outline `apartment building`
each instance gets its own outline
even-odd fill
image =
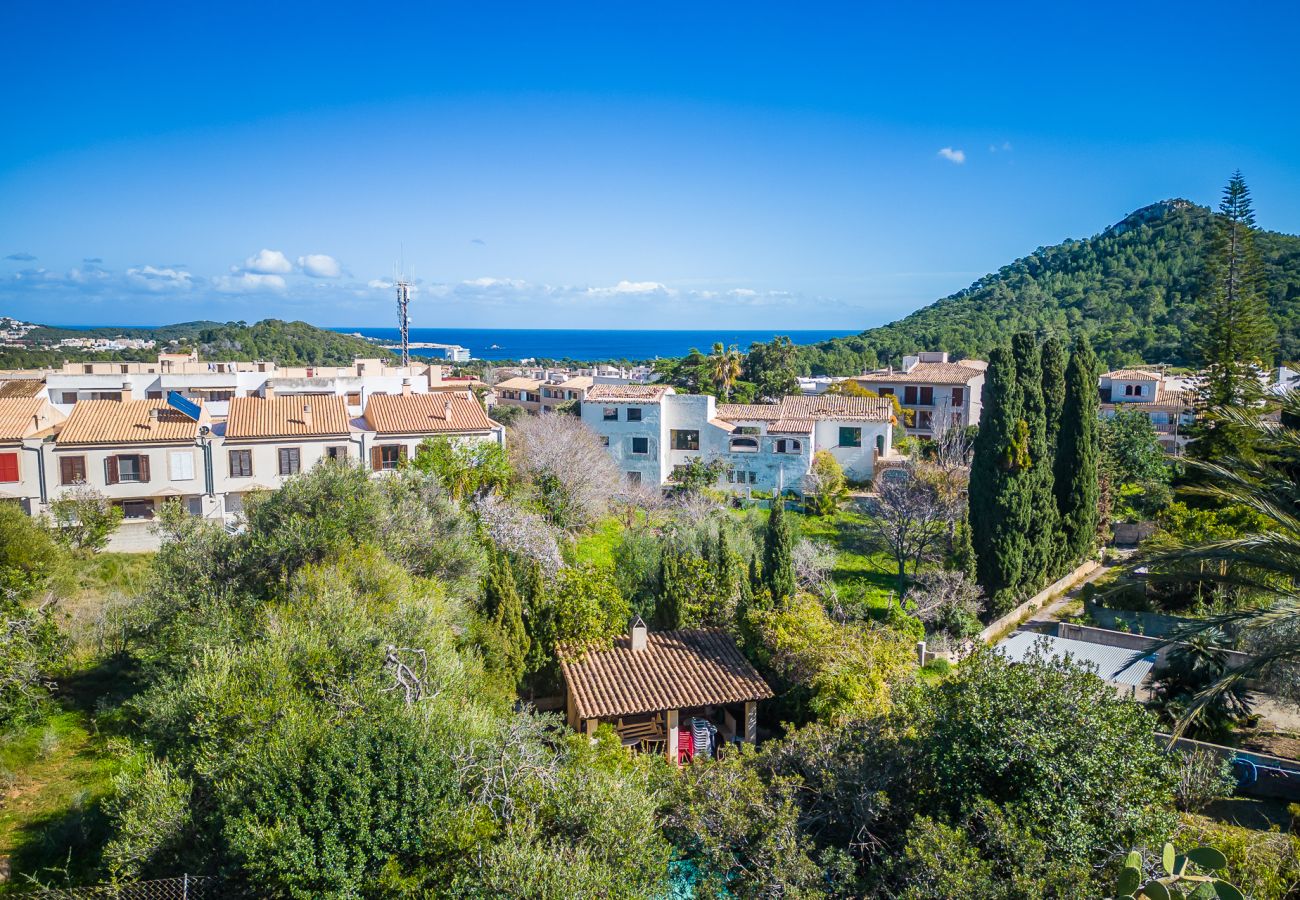
[[[498,405],[519,407],[530,413],[539,414],[542,408],[542,387],[546,382],[542,379],[523,376],[514,376],[494,384],[495,401]]]
[[[905,413],[905,426],[909,436],[932,437],[950,427],[964,427],[980,424],[981,398],[987,363],[980,360],[951,361],[947,352],[928,351],[904,357],[900,369],[888,367],[851,379],[861,386],[882,396],[896,398]]]
[[[597,385],[589,390],[581,408],[583,422],[600,436],[617,465],[631,481],[659,485],[670,482],[676,470],[696,459],[721,460],[726,466],[717,486],[739,492],[753,489],[802,491],[815,454],[824,449],[832,453],[852,480],[870,481],[881,458],[892,456],[893,406],[888,400],[830,395],[818,397],[786,397],[778,404],[718,405],[712,396],[679,394],[671,387],[648,385]]]
[[[1099,379],[1100,413],[1103,417],[1113,416],[1119,409],[1135,409],[1143,412],[1148,416],[1164,451],[1180,456],[1189,440],[1188,433],[1195,420],[1191,380],[1169,376],[1161,369],[1131,368],[1104,373]]]
[[[220,445],[222,468],[218,489],[225,497],[225,512],[242,512],[244,496],[253,491],[279,488],[290,478],[311,468],[324,459],[362,459],[361,439],[354,429],[343,396],[301,396],[241,397],[230,400],[229,417],[214,430]]]
[[[558,383],[551,383],[543,384],[541,390],[541,412],[545,413],[554,412],[557,407],[570,402],[584,400],[588,391],[595,383],[593,376],[587,376],[579,375],[570,377]]]
[[[139,400],[87,400],[77,403],[65,421],[58,425],[52,441],[42,441],[47,487],[43,503],[57,499],[62,493],[85,485],[94,489],[122,508],[126,522],[154,519],[161,501],[178,500],[194,515],[218,518],[223,511],[215,491],[211,447],[211,418],[200,403],[196,418],[170,406],[164,400]]]
[[[422,441],[432,438],[445,437],[460,441],[490,441],[504,446],[504,428],[491,420],[478,402],[469,392],[449,393],[382,395],[372,396],[366,406],[364,416],[363,449],[371,469],[377,472],[397,469],[403,461],[413,456]]]
[[[41,442],[64,417],[43,397],[0,398],[0,500],[19,501],[27,511],[32,512],[33,500],[46,495],[48,491],[41,462],[45,451]]]

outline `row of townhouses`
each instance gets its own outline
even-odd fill
[[[718,487],[737,492],[803,490],[815,453],[827,449],[839,462],[850,479],[866,482],[874,477],[881,465],[899,460],[892,447],[894,409],[888,399],[836,395],[787,397],[777,404],[718,404],[712,395],[679,394],[671,387],[651,385],[594,385],[581,405],[581,420],[599,436],[626,478],[638,484],[667,485],[679,469],[698,459],[724,463]]]
[[[127,521],[152,519],[163,501],[178,500],[194,515],[221,520],[239,513],[249,492],[275,488],[324,459],[351,459],[379,472],[396,469],[425,438],[504,442],[503,428],[491,420],[470,391],[414,392],[406,391],[370,394],[358,416],[353,414],[347,397],[335,395],[240,396],[225,401],[226,415],[217,417],[203,400],[191,403],[179,398],[82,399],[66,414],[44,397],[0,397],[0,500],[18,501],[29,514],[42,515],[63,492],[83,486],[96,489],[123,509]]]
[[[648,384],[655,375],[648,366],[622,367],[606,365],[598,365],[587,368],[573,369],[524,369],[502,370],[492,373],[493,404],[518,407],[532,414],[550,413],[563,404],[584,400],[589,389],[595,385]]]

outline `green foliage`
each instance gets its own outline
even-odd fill
[[[435,475],[453,500],[459,501],[479,496],[494,490],[508,493],[512,478],[512,472],[506,452],[501,445],[490,441],[465,442],[442,438],[424,439],[417,448],[411,465],[418,470]]]
[[[976,281],[969,287],[890,324],[804,348],[799,351],[799,370],[816,374],[853,375],[920,350],[943,348],[961,358],[983,358],[1015,332],[1086,335],[1111,368],[1145,361],[1194,366],[1199,359],[1196,323],[1202,314],[1199,302],[1204,293],[1207,253],[1218,225],[1210,210],[1177,199],[1138,210],[1117,225],[1093,237],[1039,249]],[[1274,321],[1280,324],[1279,356],[1283,359],[1300,359],[1300,238],[1266,231],[1253,231],[1267,285],[1266,300]]]
[[[798,350],[786,336],[779,336],[766,343],[752,343],[745,358],[743,376],[746,381],[753,383],[756,397],[768,402],[778,401],[785,396],[798,393]]]
[[[809,508],[815,515],[833,515],[847,501],[849,493],[844,471],[837,459],[827,450],[820,450],[814,455],[808,480],[810,489]]]
[[[104,862],[113,880],[131,881],[155,874],[162,876],[174,870],[187,857],[187,841],[193,837],[191,813],[192,785],[165,760],[158,760],[143,752],[135,752],[113,780],[113,792],[105,803],[105,813],[114,825],[114,835],[104,849]]]
[[[994,802],[1068,860],[1088,861],[1098,849],[1118,842],[1131,846],[1163,838],[1170,830],[1174,765],[1151,738],[1153,719],[1140,706],[1118,697],[1110,686],[1071,662],[1035,656],[1012,665],[990,650],[980,650],[961,664],[952,676],[927,690],[928,724],[916,774],[921,808],[960,821],[982,798]]]
[[[1286,900],[1294,895],[1295,885],[1300,883],[1300,836],[1275,830],[1263,832],[1196,816],[1184,816],[1181,840],[1194,844],[1212,847],[1224,854],[1226,865],[1217,871],[1225,880],[1237,886],[1253,900]]]
[[[530,653],[531,641],[525,630],[523,601],[517,588],[511,563],[504,551],[496,550],[490,554],[482,601],[484,618],[490,623],[492,638],[488,645],[487,662],[501,672],[511,686],[516,685],[523,676]]]
[[[659,594],[654,618],[665,629],[696,628],[703,624],[712,604],[715,585],[714,574],[706,560],[690,550],[671,543],[662,551]]]
[[[505,426],[510,427],[516,424],[527,412],[522,407],[509,405],[505,405],[497,404],[491,411],[491,418],[498,423]]]
[[[1249,715],[1251,708],[1249,693],[1244,682],[1235,682],[1202,703],[1195,703],[1199,694],[1219,681],[1229,670],[1227,653],[1218,646],[1224,641],[1223,635],[1214,631],[1207,631],[1190,637],[1170,650],[1154,681],[1151,705],[1159,714],[1164,727],[1168,728],[1184,720],[1190,721],[1186,731],[1192,736],[1213,742],[1223,743],[1237,724]]]
[[[1116,880],[1114,892],[1117,897],[1145,898],[1145,900],[1168,900],[1172,897],[1188,897],[1196,900],[1244,900],[1242,892],[1233,885],[1211,873],[1227,867],[1226,856],[1216,849],[1204,846],[1191,849],[1182,855],[1176,854],[1172,844],[1164,843],[1159,866],[1149,878],[1144,869],[1142,854],[1136,851],[1129,853]]]
[[[1062,535],[1063,555],[1067,563],[1080,560],[1093,550],[1097,542],[1099,489],[1098,474],[1100,453],[1098,423],[1097,361],[1087,337],[1080,335],[1074,343],[1065,374],[1065,398],[1057,442],[1054,491]]]
[[[1061,421],[1064,411],[1066,391],[1066,370],[1068,363],[1068,356],[1064,343],[1056,335],[1051,335],[1041,344],[1042,394],[1045,408],[1047,441],[1050,452],[1054,454]]]
[[[692,496],[716,485],[728,466],[723,459],[706,460],[701,457],[694,457],[684,464],[674,469],[671,480],[678,493],[683,495]]]
[[[103,550],[121,523],[124,513],[122,508],[109,502],[101,493],[91,488],[81,487],[64,491],[49,506],[55,524],[54,536],[65,548],[96,552]]]
[[[1044,374],[1042,369],[1040,343],[1034,335],[1020,332],[1013,337],[1012,345],[1027,437],[1028,463],[1016,477],[1023,481],[1032,527],[1027,537],[1021,574],[1022,592],[1028,596],[1066,570],[1066,561],[1059,558],[1056,538],[1058,514],[1054,494],[1054,476],[1048,425],[1048,417],[1043,390]]]
[[[0,504],[0,732],[33,718],[47,701],[52,683],[49,675],[66,650],[66,641],[59,632],[49,599],[37,604],[34,599],[47,588],[61,563],[58,549],[47,531],[12,504]]]
[[[1102,464],[1111,475],[1111,482],[1118,485],[1131,484],[1167,483],[1171,476],[1170,467],[1149,416],[1137,409],[1118,409],[1114,414],[1101,420]]]
[[[772,508],[764,534],[762,570],[762,582],[773,600],[778,604],[793,596],[796,588],[793,560],[794,534],[786,519],[785,500],[779,497],[772,500]]]

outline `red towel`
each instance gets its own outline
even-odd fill
[[[694,746],[693,735],[689,729],[679,729],[678,733],[679,749],[679,762],[684,762],[689,761],[693,758],[694,752]]]

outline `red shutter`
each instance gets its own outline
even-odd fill
[[[15,482],[19,481],[19,461],[17,452],[7,452],[5,453],[0,453],[0,482]]]
[[[139,457],[139,462],[140,482],[145,483],[150,482],[150,471],[149,456],[142,454]]]
[[[109,485],[114,485],[119,483],[119,474],[116,456],[109,456],[104,460],[105,474],[105,482]]]

